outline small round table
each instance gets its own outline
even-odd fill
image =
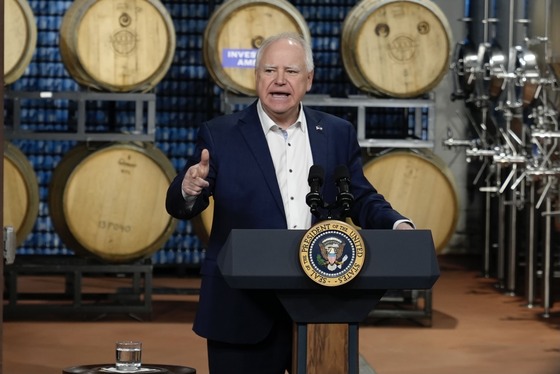
[[[129,371],[130,374],[138,373],[141,374],[196,374],[196,370],[193,368],[182,366],[157,364],[142,364],[142,369],[151,369],[149,370]],[[119,373],[121,372],[105,370],[109,368],[114,368],[114,364],[94,364],[90,365],[86,365],[70,367],[63,369],[62,374],[96,374]]]

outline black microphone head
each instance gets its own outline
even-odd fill
[[[350,192],[350,185],[349,187],[350,179],[350,175],[348,167],[343,164],[336,167],[334,173],[335,183],[337,187],[339,194],[337,197],[337,200],[343,200],[347,201],[349,200],[353,200],[353,197]]]
[[[337,181],[344,178],[346,179],[350,179],[350,176],[349,171],[347,166],[343,164],[336,166],[334,173],[334,177]]]
[[[322,184],[324,180],[324,170],[322,166],[318,165],[312,165],[309,171],[308,179],[308,183],[312,183],[310,182],[315,181],[319,182],[319,185],[323,185]]]

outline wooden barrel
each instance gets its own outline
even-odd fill
[[[213,80],[222,88],[237,94],[256,96],[255,83],[254,62],[257,50],[265,38],[283,32],[296,32],[300,34],[307,40],[311,40],[310,33],[305,20],[299,11],[286,0],[230,0],[225,2],[214,11],[209,20],[204,33],[203,55],[205,64]]]
[[[55,229],[67,247],[81,255],[97,257],[108,262],[129,262],[146,257],[160,249],[175,229],[176,221],[169,216],[165,209],[165,201],[166,191],[176,172],[167,157],[151,143],[140,144],[132,143],[111,143],[99,145],[94,148],[85,144],[80,144],[64,156],[53,172],[50,188],[49,207]]]
[[[75,0],[65,13],[60,27],[60,50],[63,63],[71,76],[82,85],[102,91],[123,92],[145,92],[150,90],[164,77],[172,62],[176,45],[174,25],[168,12],[159,0]]]
[[[364,165],[364,173],[366,177],[374,186],[391,204],[398,211],[412,220],[418,229],[431,229],[436,251],[444,250],[455,230],[458,218],[459,202],[454,177],[442,160],[429,150],[403,151],[392,151],[372,159]]]
[[[30,62],[36,47],[37,39],[37,29],[34,15],[27,1],[23,0],[4,0],[4,85],[8,85],[14,82],[22,76]]]
[[[26,238],[31,231],[38,215],[39,203],[39,188],[37,178],[33,168],[31,164],[23,153],[14,145],[8,142],[4,142],[4,157],[3,166],[4,170],[3,215],[3,225],[13,227],[16,234],[16,245],[19,246]]]
[[[443,79],[449,68],[452,40],[451,29],[445,16],[438,6],[428,0],[363,0],[350,10],[344,21],[341,39],[341,54],[346,73],[354,85],[361,90],[380,95],[401,98],[416,97],[431,90]]]

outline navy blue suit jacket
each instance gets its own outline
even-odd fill
[[[234,343],[256,343],[266,337],[276,318],[282,318],[284,313],[272,292],[235,290],[228,287],[220,273],[216,262],[218,254],[232,229],[287,229],[287,224],[283,204],[271,156],[259,119],[255,102],[242,111],[216,118],[202,124],[199,129],[197,145],[194,155],[168,188],[166,207],[171,216],[181,219],[191,219],[208,206],[208,197],[213,194],[214,208],[212,228],[204,262],[201,267],[202,281],[199,306],[193,329],[198,334],[209,339]],[[354,222],[362,228],[392,229],[395,220],[404,219],[372,186],[364,176],[360,150],[355,129],[350,122],[320,111],[304,108],[314,163],[322,166],[325,171],[325,181],[322,191],[325,202],[334,202],[337,194],[334,178],[334,171],[337,166],[343,164],[349,167],[351,181],[351,191],[355,199],[350,215]],[[209,186],[197,200],[192,210],[187,210],[181,191],[181,182],[188,168],[199,162],[202,149],[208,149],[210,155]]]

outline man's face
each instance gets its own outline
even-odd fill
[[[278,125],[288,126],[294,123],[298,115],[299,105],[304,96],[311,88],[313,76],[313,72],[307,72],[305,64],[305,56],[303,48],[291,40],[285,39],[276,41],[264,50],[260,60],[260,65],[256,67],[256,90],[265,111]]]

